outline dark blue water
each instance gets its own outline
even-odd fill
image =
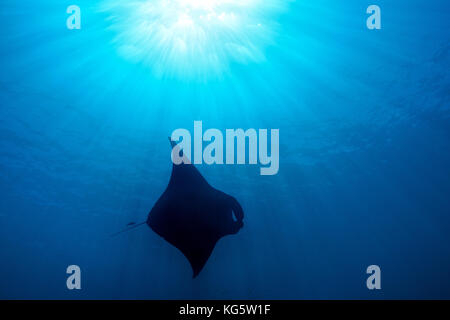
[[[2,0],[0,10],[0,298],[216,299],[439,298],[450,298],[450,17],[448,1],[374,1],[382,10],[382,30],[367,30],[366,23],[368,1],[251,1],[241,8],[230,0],[226,27],[217,24],[200,27],[180,17],[184,38],[176,38],[170,28],[173,8],[144,11],[136,3],[117,0],[92,1],[76,0],[82,11],[82,30],[67,30],[66,23],[68,2]],[[176,128],[193,129],[193,120],[202,120],[204,128],[280,128],[280,170],[276,176],[261,176],[257,165],[201,165],[198,169],[213,186],[237,198],[245,210],[245,227],[237,234],[220,240],[202,273],[193,281],[190,266],[181,253],[145,226],[111,239],[110,234],[123,228],[130,221],[142,222],[167,185],[171,171],[170,152],[167,137]],[[66,268],[73,263],[82,269],[82,290],[66,290]],[[372,264],[380,265],[382,291],[369,291],[366,287],[366,267]],[[213,8],[196,7],[192,9],[215,13]]]

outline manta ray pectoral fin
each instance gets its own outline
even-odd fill
[[[192,256],[188,257],[188,260],[192,268],[193,272],[193,278],[196,278],[203,268],[208,260],[215,246],[217,241],[211,241],[210,243],[204,244],[203,245],[201,250],[197,250]]]
[[[179,153],[179,156],[183,158],[183,160],[182,162],[186,164],[190,164],[190,159],[184,156],[183,149],[180,150],[180,147],[177,147],[177,143],[170,138],[172,137],[168,137],[170,143],[172,148],[172,153]]]

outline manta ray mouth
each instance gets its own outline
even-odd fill
[[[281,0],[136,0],[129,1],[114,0],[102,0],[101,11],[106,12],[109,17],[110,27],[115,33],[114,43],[120,55],[129,60],[146,65],[157,75],[182,77],[197,76],[220,75],[228,69],[231,63],[257,63],[265,60],[264,50],[271,42],[275,34],[274,14],[282,7]]]

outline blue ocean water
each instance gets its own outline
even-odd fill
[[[249,1],[246,8],[228,0],[226,10],[234,14],[221,16],[234,27],[221,28],[219,24],[201,28],[188,19],[180,18],[186,37],[176,42],[167,28],[174,7],[146,11],[138,5],[152,5],[162,1],[23,1],[1,0],[0,15],[0,298],[23,299],[343,299],[450,298],[450,35],[450,4],[444,0],[374,1],[382,10],[382,30],[367,30],[367,1]],[[175,128],[193,129],[193,120],[202,120],[204,128],[278,128],[280,132],[280,172],[275,176],[261,176],[257,165],[200,165],[199,170],[213,186],[237,198],[245,210],[245,227],[236,235],[225,237],[219,242],[201,274],[193,280],[189,264],[181,253],[145,226],[113,238],[109,236],[131,221],[142,222],[167,185],[171,173],[170,150],[167,137]],[[78,264],[82,271],[82,290],[66,290],[67,265]],[[381,266],[381,290],[366,289],[366,267],[373,264]],[[73,3],[81,7],[82,29],[68,31],[66,8]],[[200,2],[196,10],[222,14]]]

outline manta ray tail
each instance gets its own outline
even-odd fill
[[[113,237],[125,232],[129,231],[138,227],[144,224],[146,224],[146,221],[139,223],[129,223],[126,228],[111,235],[111,237]]]

